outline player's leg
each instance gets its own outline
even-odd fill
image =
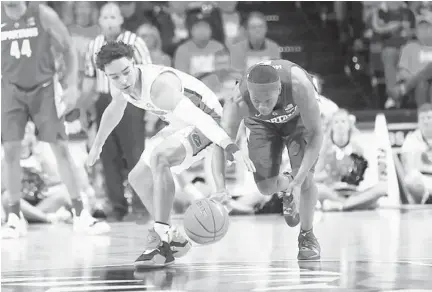
[[[67,137],[64,124],[62,120],[58,118],[54,100],[54,91],[53,84],[46,87],[39,87],[33,94],[33,98],[29,105],[29,109],[31,117],[35,124],[39,140],[49,143],[56,159],[58,171],[61,178],[66,187],[71,198],[72,206],[75,213],[74,224],[74,230],[80,232],[92,234],[101,234],[109,231],[109,226],[104,222],[99,222],[91,216],[88,210],[84,210],[80,195],[80,186],[79,188],[76,166],[69,151],[68,145],[66,141]]]
[[[276,193],[283,192],[287,189],[292,179],[292,175],[283,173],[279,174],[282,160],[282,151],[285,146],[283,138],[281,134],[277,132],[275,125],[253,122],[255,121],[247,121],[247,129],[250,131],[247,138],[248,142],[249,156],[253,162],[256,168],[254,175],[254,179],[261,194],[270,196]],[[292,196],[284,196],[283,201],[283,212],[285,220],[290,227],[296,226],[300,221],[299,215]]]
[[[153,188],[154,192],[153,199],[153,211],[155,222],[154,229],[161,241],[160,245],[156,249],[150,250],[146,250],[135,262],[135,267],[150,267],[165,266],[174,262],[174,254],[178,257],[185,254],[191,247],[187,239],[175,229],[171,228],[169,221],[170,216],[173,206],[175,191],[175,186],[173,176],[173,172],[177,174],[187,169],[196,161],[202,159],[204,154],[203,150],[208,147],[211,143],[200,131],[190,128],[181,129],[171,134],[169,127],[167,130],[158,134],[162,142],[151,145],[152,149],[143,151],[148,154],[140,160],[145,160],[150,167],[153,175]]]
[[[306,178],[301,188],[299,212],[300,212],[300,218],[301,230],[298,238],[299,244],[298,260],[315,260],[320,258],[320,247],[318,242],[313,233],[313,219],[318,196],[318,190],[313,177],[314,168],[312,168]],[[293,134],[287,142],[288,152],[291,164],[293,178],[296,175],[300,167],[304,154],[306,146],[306,141],[302,133],[298,132],[298,133]]]
[[[252,121],[248,121],[246,125],[248,134],[247,140],[249,156],[256,168],[256,172],[254,174],[254,179],[261,194],[266,195],[272,195],[288,187],[289,181],[284,175],[279,175],[282,158],[282,153],[284,145],[282,136],[275,132],[276,131],[273,125],[269,125]]]
[[[21,141],[24,139],[25,127],[28,120],[27,108],[25,103],[18,97],[25,94],[18,91],[13,85],[8,84],[2,79],[1,118],[1,134],[4,152],[4,159],[1,164],[5,166],[4,170],[5,186],[9,193],[8,205],[4,207],[9,214],[7,223],[4,230],[2,230],[2,238],[16,238],[25,235],[26,231],[26,224],[24,224],[24,219],[20,217],[20,209],[22,170],[20,165],[21,151]]]
[[[342,205],[342,211],[358,210],[365,209],[370,209],[376,206],[377,201],[382,197],[387,195],[387,182],[379,182],[378,184],[366,190],[362,191],[355,195],[350,196],[346,199]]]

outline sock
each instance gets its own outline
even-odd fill
[[[76,216],[80,216],[83,209],[83,204],[80,198],[74,198],[70,200],[73,202],[72,203],[72,207],[75,211]]]
[[[302,229],[300,229],[300,232],[301,236],[305,236],[310,233],[313,233],[313,228],[310,229],[306,231]]]
[[[154,229],[156,233],[160,236],[162,242],[163,241],[169,243],[170,241],[169,230],[170,232],[170,226],[169,224],[158,221],[155,221],[154,225]]]
[[[8,212],[9,210],[9,214],[10,213],[16,214],[19,218],[20,216],[20,210],[21,212],[20,205],[20,201],[16,202],[15,204],[9,205]]]

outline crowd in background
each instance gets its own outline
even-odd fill
[[[102,162],[91,169],[85,167],[86,153],[100,121],[101,112],[109,102],[108,92],[99,86],[97,91],[85,91],[90,77],[88,72],[95,39],[101,34],[108,39],[113,30],[119,28],[134,33],[145,42],[153,64],[170,66],[197,77],[218,94],[222,103],[228,98],[237,78],[249,66],[264,60],[281,58],[281,47],[268,36],[268,17],[261,12],[243,13],[236,1],[218,2],[148,2],[120,1],[117,6],[105,6],[106,2],[45,2],[55,9],[71,33],[79,56],[81,88],[86,97],[79,101],[94,100],[91,104],[78,104],[76,109],[67,115],[66,122],[72,154],[79,169],[85,207],[92,210],[94,216],[111,216],[116,220],[123,220],[130,212],[145,213],[145,209],[127,185],[127,174],[142,151],[144,136],[149,138],[164,126],[164,122],[132,106],[126,116],[125,128],[113,134],[101,157]],[[432,136],[426,129],[432,129],[432,109],[427,106],[432,100],[432,6],[430,2],[406,2],[363,3],[363,21],[359,35],[357,26],[346,33],[346,28],[355,23],[348,9],[337,1],[332,9],[339,22],[341,43],[351,47],[354,52],[369,51],[369,72],[371,83],[377,82],[381,72],[385,82],[386,107],[400,107],[410,98],[420,107],[423,121],[421,133],[426,137]],[[327,135],[316,171],[320,194],[320,204],[323,209],[335,211],[375,208],[379,199],[386,195],[386,189],[378,179],[364,181],[369,167],[357,135],[359,131],[355,126],[355,118],[323,97],[322,103],[329,103],[327,115],[323,120]],[[23,211],[28,220],[48,223],[69,220],[64,209],[70,202],[62,195],[65,191],[53,166],[54,161],[49,149],[35,139],[35,130],[30,122],[23,142],[26,146],[22,158],[22,166],[25,171],[23,191],[24,195]],[[227,168],[227,180],[233,196],[239,198],[231,202],[230,208],[239,213],[281,212],[281,203],[276,193],[271,199],[261,196],[246,172],[238,166],[232,165]],[[204,165],[195,165],[184,178],[187,186],[177,197],[176,210],[181,213],[191,200],[212,192],[202,176]],[[408,178],[409,183],[424,172],[412,163],[403,161],[411,167]],[[421,189],[418,202],[426,202],[428,197],[424,188],[413,186]],[[425,147],[426,158],[430,159],[431,148]],[[327,9],[322,16],[324,20],[330,13]],[[64,65],[59,55],[58,68]]]

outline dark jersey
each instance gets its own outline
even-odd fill
[[[260,64],[270,65],[276,69],[281,80],[282,86],[281,92],[278,101],[271,114],[265,116],[259,113],[252,103],[250,97],[246,80],[250,68],[243,77],[240,83],[240,90],[244,102],[247,104],[249,115],[245,120],[247,126],[247,120],[277,124],[282,124],[290,122],[297,122],[300,116],[299,110],[293,99],[292,90],[292,83],[291,68],[294,66],[301,67],[294,63],[286,60],[278,59],[280,60],[273,60],[261,62]]]
[[[55,65],[53,52],[51,49],[51,37],[47,30],[43,27],[41,21],[39,4],[35,2],[30,2],[24,15],[18,20],[13,20],[6,15],[4,7],[2,10],[1,21],[1,47],[2,55],[1,66],[2,78],[12,83],[24,88],[30,88],[45,82],[54,76],[55,70]]]

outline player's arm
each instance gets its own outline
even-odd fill
[[[152,86],[151,91],[152,100],[155,105],[164,110],[169,111],[177,118],[195,127],[205,134],[208,139],[225,150],[228,154],[230,159],[241,161],[245,164],[249,171],[255,172],[255,168],[252,162],[247,155],[244,154],[223,129],[211,116],[205,113],[191,102],[192,101],[184,95],[181,89],[181,80],[172,72],[165,72],[157,77]]]
[[[40,9],[40,14],[42,25],[48,32],[51,36],[54,42],[54,46],[61,52],[65,55],[66,70],[65,75],[66,84],[67,88],[72,87],[77,87],[78,73],[78,56],[71,37],[68,30],[61,20],[56,12],[51,8],[45,5],[39,5]]]
[[[124,114],[125,109],[127,105],[127,101],[121,96],[121,92],[111,85],[111,89],[112,101],[105,110],[102,116],[100,124],[99,129],[95,138],[94,145],[93,147],[97,147],[102,148],[106,140],[110,133],[111,133],[121,120]]]
[[[304,71],[298,67],[293,67],[291,70],[293,82],[292,83],[292,91],[294,102],[298,107],[303,124],[305,128],[305,135],[306,143],[304,155],[298,172],[295,178],[298,182],[302,183],[315,163],[320,153],[323,139],[323,132],[320,115],[320,111],[314,86]]]
[[[173,72],[165,72],[157,77],[152,86],[151,91],[152,100],[155,105],[164,110],[172,112],[176,117],[196,127],[202,132],[213,142],[224,149],[231,145],[231,147],[235,145],[227,134],[212,117],[204,112],[192,103],[190,99],[183,95],[181,88],[181,81]]]

